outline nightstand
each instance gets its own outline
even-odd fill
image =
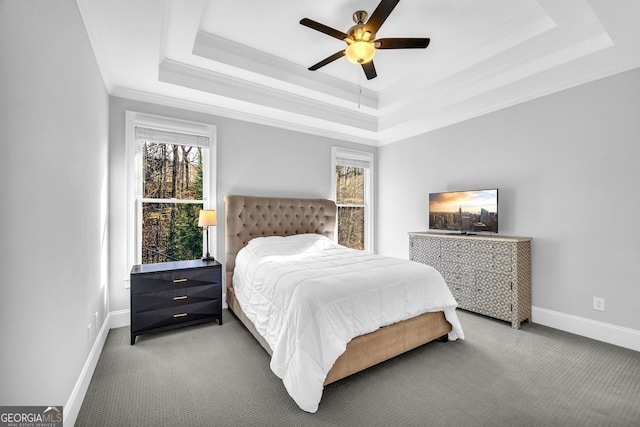
[[[215,320],[222,325],[222,293],[221,264],[213,260],[190,260],[154,264],[136,265],[132,268],[130,276],[131,318],[131,345],[135,344],[136,337],[143,334],[168,330]]]

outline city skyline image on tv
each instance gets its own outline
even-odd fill
[[[429,229],[436,230],[444,230],[466,232],[498,232],[498,190],[493,188],[488,190],[478,190],[435,193],[429,194]]]

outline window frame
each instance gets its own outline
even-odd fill
[[[360,207],[363,205],[343,204],[337,204],[337,197],[336,167],[339,165],[348,166],[352,166],[352,164],[344,164],[339,160],[342,159],[360,164],[365,169],[364,182],[364,229],[365,233],[364,252],[373,253],[375,247],[374,222],[374,153],[350,149],[334,146],[331,152],[331,189],[333,200],[336,204],[337,208],[344,207]],[[335,240],[338,241],[338,221],[336,216],[335,235]]]
[[[127,209],[127,245],[126,258],[127,276],[133,265],[140,264],[142,253],[141,231],[142,227],[142,207],[143,201],[147,202],[152,199],[142,199],[142,145],[137,142],[135,127],[143,127],[200,136],[208,138],[208,146],[202,147],[203,177],[203,189],[202,200],[204,209],[216,209],[216,126],[207,124],[188,121],[130,111],[126,111],[126,139],[125,154],[127,161],[127,182],[128,186]],[[216,247],[216,227],[210,227],[209,234],[213,247],[208,249],[214,258],[217,252]],[[206,251],[206,239],[203,232],[203,255]],[[193,203],[190,201],[180,201],[180,203]],[[161,201],[166,202],[167,198]]]

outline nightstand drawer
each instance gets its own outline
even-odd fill
[[[132,318],[131,331],[134,333],[146,330],[161,328],[182,323],[200,320],[210,318],[217,315],[221,315],[221,305],[216,300],[183,305],[175,307],[149,311],[135,314]]]
[[[176,307],[189,304],[214,300],[220,298],[221,292],[221,284],[210,284],[208,285],[197,286],[181,289],[175,289],[158,292],[153,292],[142,294],[132,294],[132,312],[137,313],[165,308]]]
[[[131,289],[133,294],[140,294],[154,292],[176,290],[214,283],[220,283],[220,278],[213,269],[205,269],[184,270],[159,273],[141,275],[137,277],[135,287]]]

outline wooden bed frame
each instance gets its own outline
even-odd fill
[[[254,237],[267,236],[284,236],[307,233],[323,234],[333,239],[336,217],[336,206],[333,201],[321,199],[276,198],[241,196],[224,196],[225,206],[225,253],[226,275],[226,300],[229,308],[271,356],[272,352],[270,347],[241,309],[235,296],[232,280],[237,253]],[[347,345],[346,350],[336,361],[325,380],[326,385],[396,356],[438,338],[445,339],[452,328],[441,311],[423,314],[379,329],[373,332],[353,338]]]

